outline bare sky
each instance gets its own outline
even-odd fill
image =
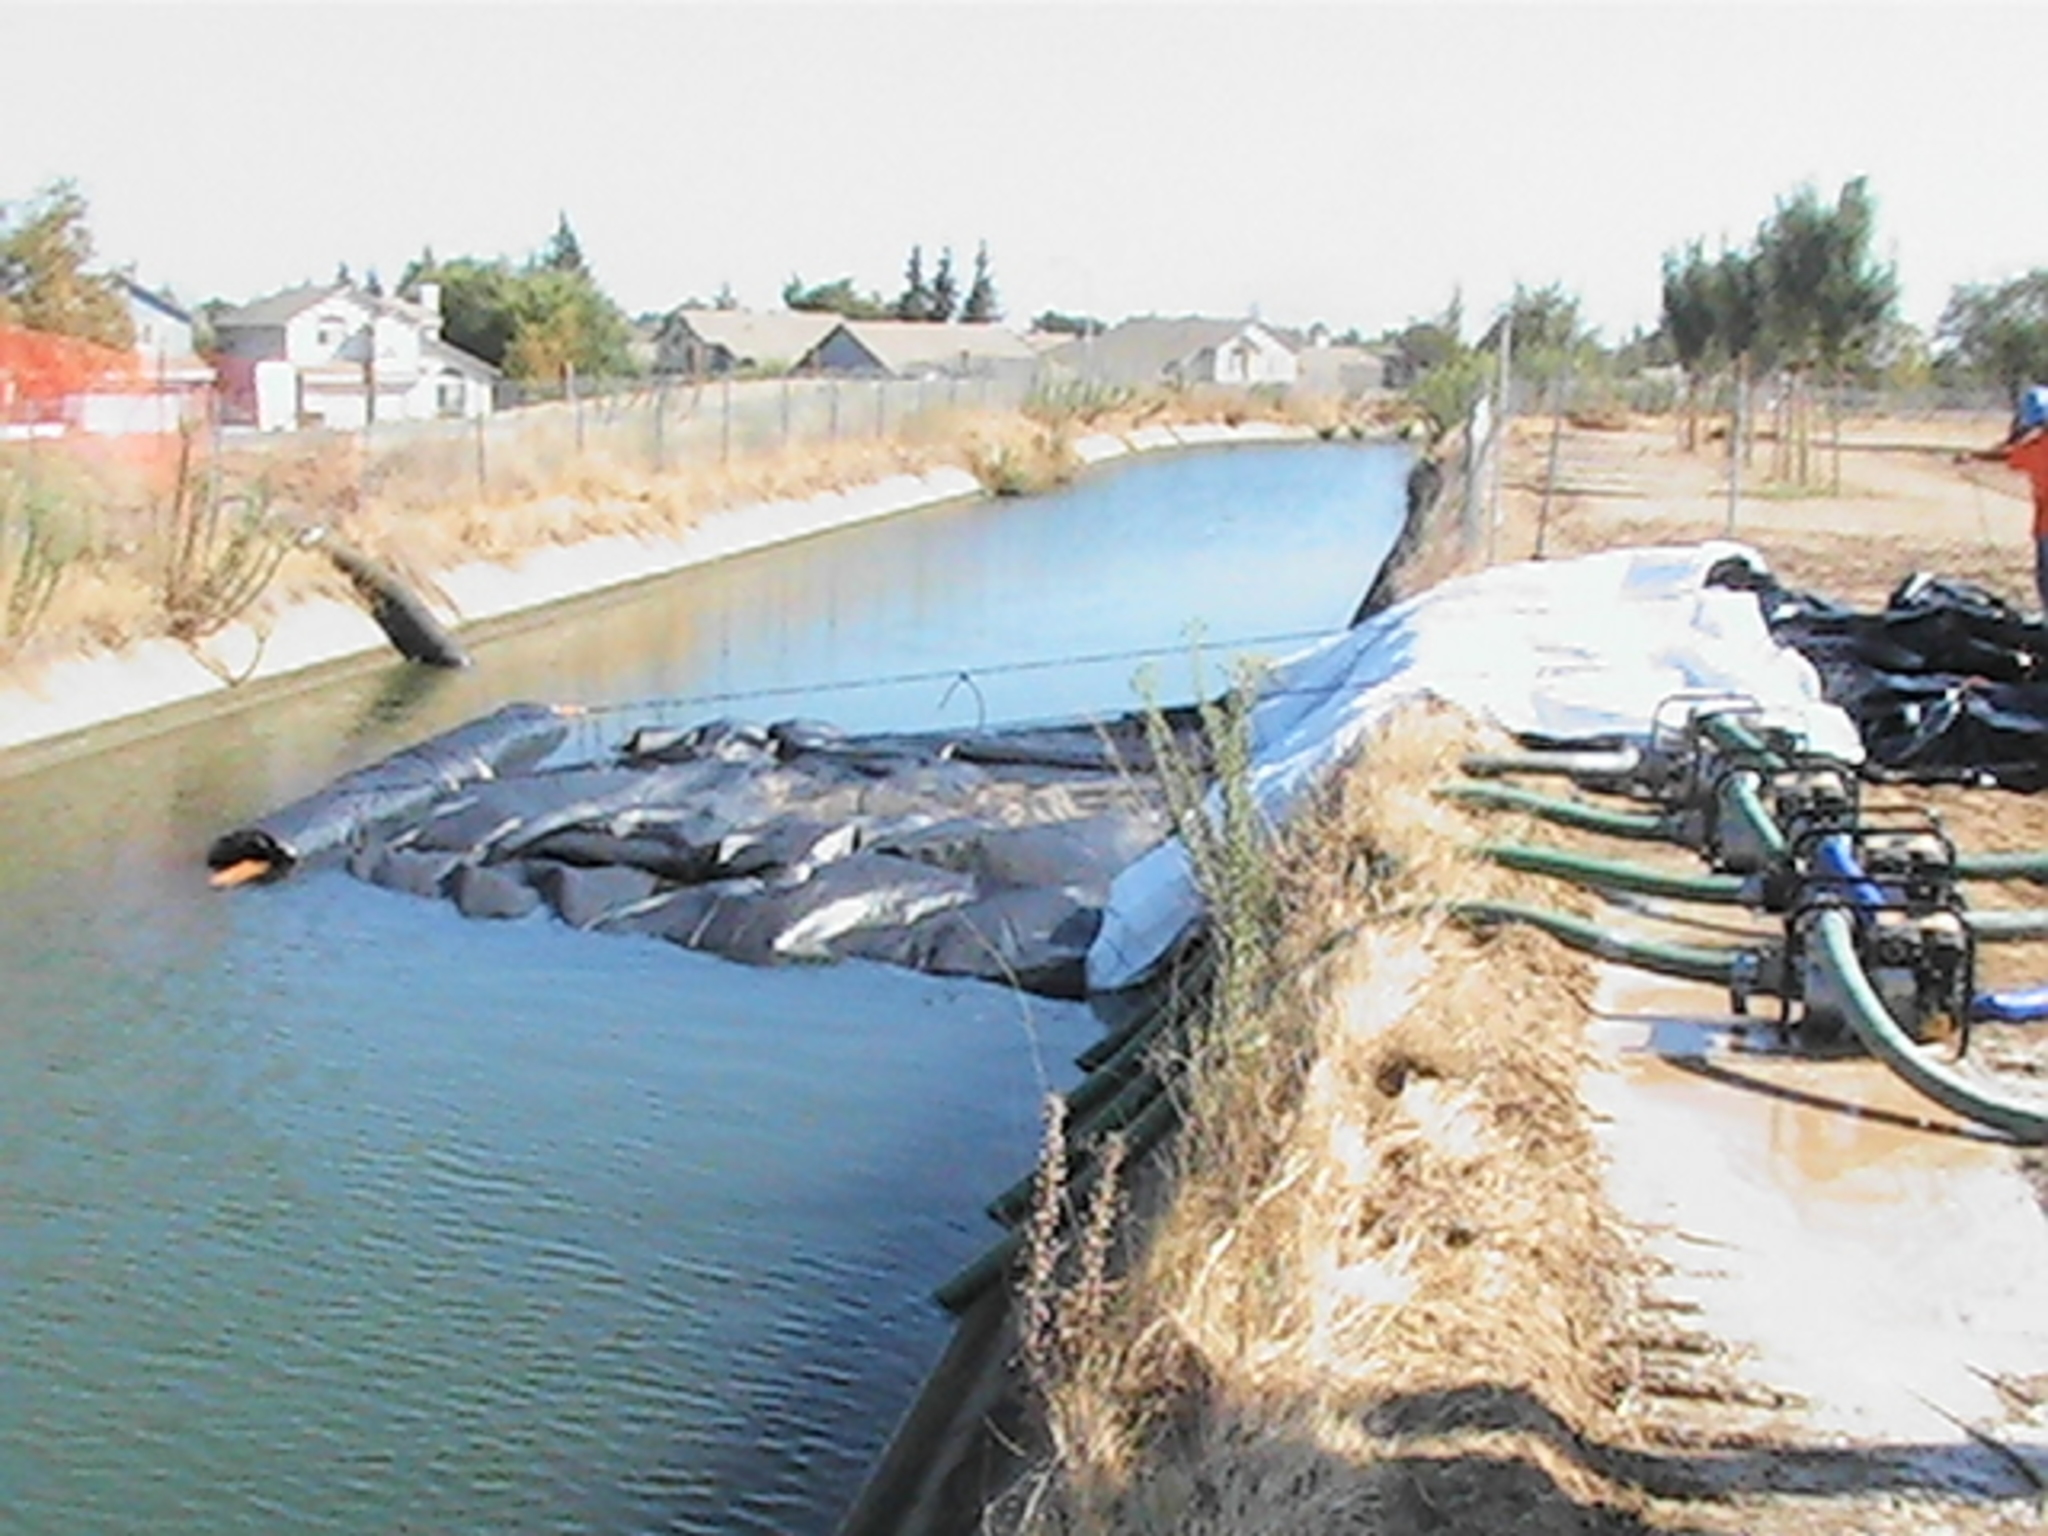
[[[2042,154],[2048,6],[1669,4],[996,4],[498,4],[26,5],[0,0],[0,201],[69,175],[88,193],[100,256],[184,297],[244,299],[351,264],[393,280],[413,253],[525,256],[566,210],[599,277],[630,312],[661,309],[729,282],[747,305],[770,306],[791,273],[895,293],[909,245],[952,246],[963,273],[986,238],[1005,312],[1246,313],[1374,330],[1441,309],[1456,286],[1480,321],[1520,282],[1566,284],[1610,340],[1658,319],[1660,254],[1692,237],[1746,244],[1778,199],[1809,180],[1831,198],[1847,176],[1871,178],[1882,253],[1897,263],[1906,318],[1931,326],[1953,286],[2048,265],[2048,201],[2032,162]]]

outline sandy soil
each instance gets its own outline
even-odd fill
[[[1586,1099],[1599,1124],[1615,1206],[1639,1230],[1652,1274],[1640,1304],[1655,1317],[1632,1425],[1647,1474],[1625,1475],[1651,1528],[1751,1532],[2019,1532],[2048,1528],[2048,1162],[1934,1109],[1869,1060],[1813,1060],[1779,1049],[1774,1032],[1734,1015],[1718,990],[1601,967],[1592,1010]],[[1984,417],[1846,423],[1838,494],[1792,494],[1767,477],[1774,445],[1761,442],[1732,525],[1790,583],[1871,607],[1916,569],[1963,577],[2033,607],[2029,506],[2022,480],[1993,465],[1956,466],[1950,451],[1996,441],[2002,424]],[[1500,560],[1729,534],[1726,444],[1681,452],[1669,422],[1598,431],[1565,425],[1553,448],[1550,422],[1524,422],[1505,467],[1502,515],[1490,534]],[[1964,849],[2048,847],[2048,798],[1946,788],[1881,791],[1879,800],[1932,807]],[[1980,1027],[1971,1051],[1973,1071],[2048,1103],[2048,1028]],[[1728,910],[1639,903],[1608,909],[1608,920],[1691,942],[1720,943],[1746,920]],[[2048,979],[2048,943],[1987,947],[1983,983],[2011,985]],[[1604,854],[1698,870],[1692,856],[1578,838]],[[2048,905],[2038,886],[1971,888],[1973,905]]]

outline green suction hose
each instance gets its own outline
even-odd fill
[[[1558,824],[1640,841],[1672,841],[1672,825],[1664,816],[1611,810],[1541,794],[1515,786],[1462,780],[1446,785],[1438,792],[1459,802],[1485,808],[1523,811]]]
[[[2036,851],[1959,853],[1956,864],[1958,876],[1970,879],[2001,880],[2026,879],[2048,884],[2048,852]]]
[[[1851,915],[1843,910],[1820,912],[1815,926],[1818,956],[1845,998],[1847,1020],[1865,1047],[1923,1095],[1946,1108],[2028,1144],[2048,1144],[2048,1104],[2026,1104],[1979,1086],[1929,1059],[1899,1027],[1867,978],[1855,949]]]
[[[1522,844],[1496,843],[1482,845],[1478,851],[1485,857],[1508,868],[1560,878],[1582,886],[1719,905],[1739,905],[1745,901],[1745,880],[1733,875],[1679,875],[1622,862]]]
[[[1621,936],[1572,915],[1510,902],[1461,902],[1448,908],[1454,917],[1472,926],[1487,927],[1512,922],[1536,927],[1572,947],[1601,958],[1676,977],[1726,985],[1732,983],[1742,952],[1730,949],[1674,944]]]

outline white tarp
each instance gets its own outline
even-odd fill
[[[1800,731],[1814,749],[1859,762],[1862,749],[1847,714],[1822,700],[1817,674],[1802,656],[1773,642],[1753,594],[1704,586],[1707,570],[1731,556],[1764,570],[1762,558],[1745,544],[1713,541],[1698,545],[1622,549],[1570,560],[1502,566],[1445,583],[1281,663],[1273,671],[1252,711],[1253,790],[1264,813],[1278,825],[1301,794],[1334,768],[1399,704],[1423,697],[1449,702],[1518,734],[1554,738],[1647,737],[1659,706],[1679,693],[1745,694],[1762,707],[1764,722]],[[1200,905],[1184,848],[1174,839],[1124,870],[1115,883],[1087,963],[1091,988],[1110,991],[1140,981],[1199,916]]]

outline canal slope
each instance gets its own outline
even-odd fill
[[[260,622],[238,621],[194,644],[157,638],[121,651],[78,656],[39,668],[32,678],[0,679],[0,752],[89,730],[227,697],[244,684],[272,682],[384,649],[385,637],[362,607],[333,599],[309,599]],[[534,620],[555,605],[757,550],[985,494],[976,478],[963,468],[940,468],[816,496],[730,508],[671,538],[613,535],[541,549],[512,562],[476,561],[433,575],[432,585],[460,628]],[[1135,454],[1229,445],[1314,441],[1313,431],[1267,421],[1233,426],[1196,423],[1081,438],[1073,447],[1078,463],[1093,467]]]

